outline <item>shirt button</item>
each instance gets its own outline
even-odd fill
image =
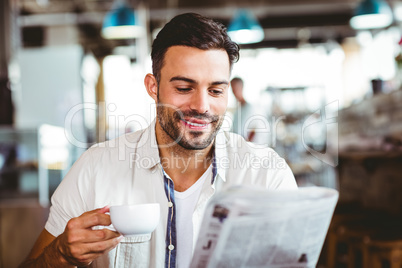
[[[174,244],[173,246],[172,244],[168,246],[168,248],[170,251],[174,249]]]
[[[168,207],[173,207],[173,203],[172,202],[168,202]]]

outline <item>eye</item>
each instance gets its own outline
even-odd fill
[[[191,88],[175,88],[180,92],[187,92],[191,90]]]
[[[211,89],[210,92],[214,95],[219,95],[223,94],[223,90],[215,89]]]

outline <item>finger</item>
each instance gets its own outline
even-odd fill
[[[110,206],[108,205],[104,207],[99,210],[99,213],[103,213],[110,212]]]
[[[84,245],[86,254],[103,254],[109,251],[114,248],[119,244],[123,237],[121,235],[120,237],[107,240],[99,242],[89,243],[88,243]]]
[[[79,260],[78,259],[80,265],[78,266],[88,266],[96,259],[104,254],[105,252],[101,253],[90,253],[82,255]]]
[[[70,239],[68,240],[72,243],[78,242],[87,243],[97,242],[111,239],[116,238],[117,238],[121,235],[118,232],[107,229],[96,230],[84,229],[80,229],[75,231],[75,232],[70,234]]]
[[[102,213],[100,212],[105,211],[109,209],[106,207],[104,208],[95,210],[83,213],[81,216],[71,219],[67,224],[66,229],[70,230],[91,228],[91,227],[100,225],[107,226],[111,224],[111,222],[110,215]]]
[[[92,261],[82,257],[89,254],[102,254],[108,251],[117,246],[123,237],[119,237],[99,242],[91,243],[74,243],[67,248],[69,249],[65,251],[65,258],[70,262],[75,264],[79,263],[83,264]]]
[[[109,212],[110,207],[108,204],[107,206],[100,208],[95,209],[90,211],[88,211],[84,213],[83,214],[83,215],[86,214],[98,213],[102,213]]]
[[[83,255],[78,258],[74,260],[76,265],[79,267],[84,267],[88,266],[96,259],[102,255],[103,254],[96,253],[98,254],[87,254]]]
[[[83,215],[77,218],[80,222],[81,228],[90,228],[94,226],[102,225],[103,226],[107,226],[111,224],[111,222],[110,215],[97,212],[97,211],[93,212],[85,213]]]
[[[105,228],[100,230],[90,231],[90,237],[88,237],[88,241],[92,240],[92,242],[103,241],[112,239],[117,238],[118,238],[122,235],[119,232],[110,230]]]

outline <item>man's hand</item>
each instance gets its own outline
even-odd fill
[[[102,208],[87,212],[76,218],[71,219],[67,224],[64,232],[56,238],[49,233],[44,229],[35,244],[31,252],[25,261],[19,267],[63,267],[84,266],[89,265],[92,261],[113,248],[121,241],[121,237],[119,233],[108,229],[92,230],[96,226],[107,226],[111,224],[110,216],[105,212],[109,212],[109,207]]]
[[[71,219],[67,224],[64,232],[56,239],[55,244],[56,247],[61,254],[68,263],[78,266],[85,266],[90,264],[93,260],[117,246],[121,239],[119,233],[108,229],[92,230],[92,227],[97,226],[107,226],[111,224],[110,216],[104,213],[109,212],[109,207],[106,207],[87,212],[76,218]]]

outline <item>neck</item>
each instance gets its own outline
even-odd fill
[[[212,162],[213,150],[213,142],[206,148],[199,150],[192,150],[186,149],[174,142],[166,132],[162,128],[157,119],[155,132],[159,150],[159,154],[162,166],[164,170],[174,182],[176,191],[184,191],[196,182],[208,168]]]

